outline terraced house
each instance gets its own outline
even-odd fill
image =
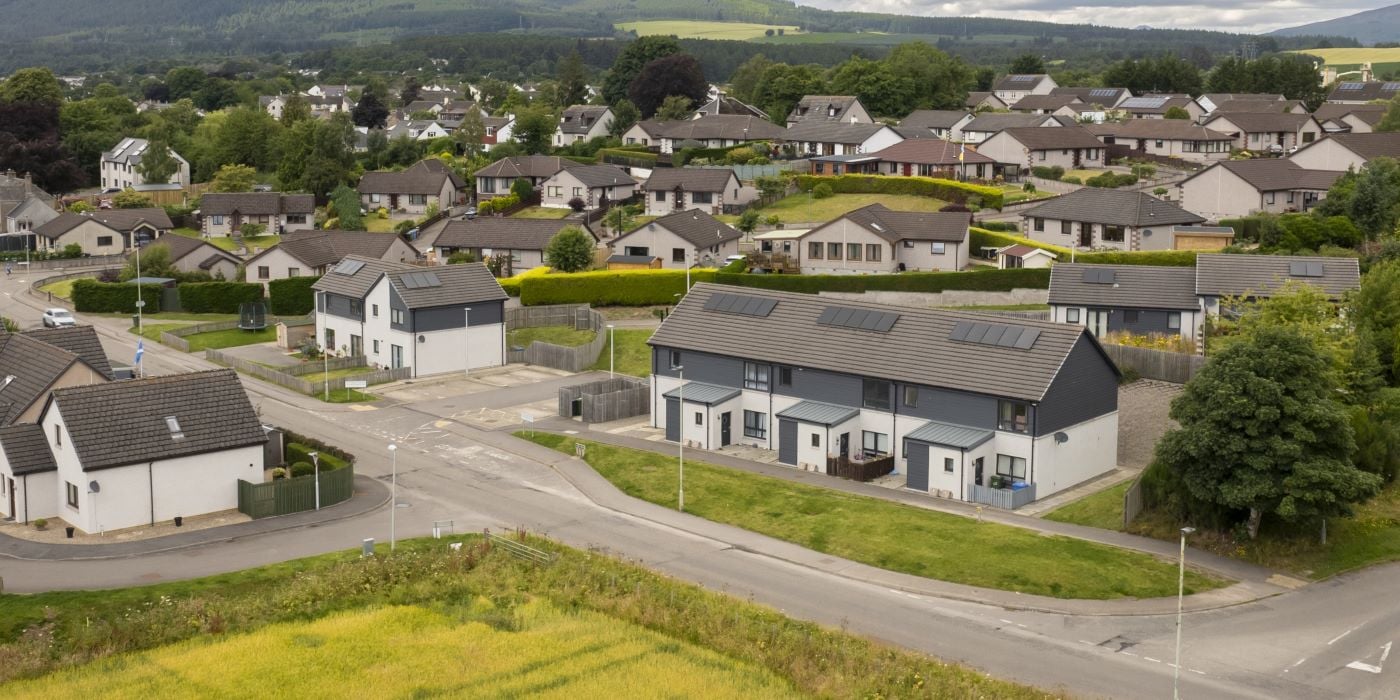
[[[792,293],[697,284],[649,339],[652,350],[652,425],[665,429],[666,439],[713,451],[738,443],[776,451],[779,464],[825,473],[854,462],[887,461],[911,489],[955,499],[1011,507],[1048,496],[1113,469],[1117,459],[1117,370],[1092,335],[1079,326],[1029,321],[1006,322],[984,315],[889,306]]]

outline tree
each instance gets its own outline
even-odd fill
[[[48,68],[26,68],[17,71],[0,85],[0,101],[11,103],[35,103],[51,105],[57,105],[63,102],[64,92],[61,84]]]
[[[1191,119],[1190,113],[1182,107],[1178,106],[1172,106],[1166,110],[1163,116],[1164,119],[1187,120]]]
[[[556,72],[556,78],[558,82],[558,101],[561,106],[569,106],[587,103],[588,98],[587,83],[587,76],[583,61],[577,49],[575,49],[558,61]]]
[[[757,90],[766,72],[774,63],[760,52],[747,60],[736,69],[730,79],[730,95],[744,102],[753,102],[757,100]]]
[[[389,111],[382,98],[377,91],[366,88],[364,93],[351,111],[352,118],[355,126],[365,127],[372,129],[381,129],[385,127]]]
[[[512,183],[510,189],[511,193],[522,201],[528,200],[533,191],[533,187],[529,180],[525,178],[517,178]]]
[[[214,156],[219,164],[242,164],[258,169],[269,169],[274,166],[272,145],[276,143],[281,128],[279,123],[263,110],[241,107],[226,111],[214,137]]]
[[[551,239],[546,248],[545,255],[551,267],[561,272],[571,273],[586,270],[593,264],[595,242],[593,238],[577,226],[568,226],[560,231]]]
[[[766,72],[756,91],[755,102],[764,109],[775,123],[784,124],[787,116],[802,97],[811,94],[827,94],[825,81],[819,68],[811,65],[793,66],[782,63],[778,63],[771,66]]]
[[[284,127],[290,127],[301,121],[311,119],[312,115],[309,103],[304,96],[298,93],[293,93],[285,99],[280,120]]]
[[[747,234],[752,233],[759,223],[759,215],[757,210],[751,208],[745,210],[740,216],[736,225],[739,230]]]
[[[613,114],[613,120],[609,127],[609,136],[620,137],[641,119],[640,112],[630,100],[624,99],[612,108]]]
[[[1392,99],[1380,122],[1373,129],[1378,132],[1393,132],[1400,131],[1400,96]]]
[[[672,95],[665,98],[653,116],[656,120],[665,121],[687,120],[695,113],[690,98],[679,95]]]
[[[8,103],[0,101],[0,171],[10,170],[31,175],[36,185],[53,194],[72,192],[88,181],[85,172],[59,138],[59,105],[51,103],[28,101]]]
[[[136,167],[136,172],[148,183],[166,183],[179,172],[180,164],[164,141],[154,140],[149,142],[147,149],[141,156],[141,160]]]
[[[621,51],[611,67],[603,85],[602,94],[605,104],[614,105],[629,97],[630,86],[646,65],[657,59],[680,53],[680,44],[675,38],[659,36],[645,36],[632,41]]]
[[[404,85],[400,93],[400,104],[405,106],[420,99],[422,85],[416,76],[409,76],[404,80]]]
[[[172,69],[166,73],[164,82],[168,89],[170,100],[191,99],[203,88],[208,76],[200,69],[186,66]]]
[[[311,120],[297,124],[287,135],[278,172],[283,189],[310,192],[320,200],[326,198],[333,189],[352,180],[354,134],[354,130],[347,115],[338,112],[328,120]]]
[[[364,224],[360,213],[361,207],[360,198],[357,191],[343,184],[333,190],[330,195],[330,200],[338,220],[338,225],[341,230],[364,230]]]
[[[179,278],[180,274],[171,262],[169,247],[163,243],[155,243],[138,249],[137,254],[129,257],[125,266],[119,274],[118,279],[122,281],[128,281],[139,276],[150,277]]]
[[[111,202],[114,207],[120,209],[124,209],[145,208],[154,206],[150,198],[137,192],[133,189],[129,187],[117,193],[111,198]]]
[[[1373,265],[1362,280],[1360,288],[1351,301],[1351,307],[1347,317],[1355,320],[1359,332],[1371,340],[1378,356],[1378,363],[1388,378],[1391,385],[1400,385],[1400,261],[1390,260]]]
[[[710,86],[697,59],[687,54],[675,54],[654,60],[646,65],[629,86],[628,97],[636,106],[644,118],[649,118],[656,113],[666,99],[673,96],[682,96],[688,100],[688,112],[704,101]]]
[[[462,154],[475,154],[481,150],[486,133],[484,122],[480,112],[474,109],[468,109],[453,136],[454,141],[460,146]]]
[[[1178,476],[1190,497],[1233,513],[1248,513],[1245,522],[1251,540],[1257,537],[1264,516],[1275,516],[1291,523],[1350,512],[1350,505],[1371,496],[1379,489],[1380,477],[1360,471],[1349,461],[1355,445],[1347,414],[1333,399],[1336,388],[1324,357],[1310,340],[1295,329],[1271,326],[1215,355],[1172,404],[1170,415],[1181,427],[1168,432],[1158,444],[1157,459]]]
[[[1043,74],[1047,72],[1045,64],[1043,60],[1039,55],[1031,53],[1021,54],[1021,55],[1014,59],[1009,68],[1009,73],[1014,74]]]
[[[1396,230],[1397,219],[1400,215],[1400,162],[1390,158],[1373,158],[1363,166],[1356,181],[1354,193],[1351,199],[1348,214],[1358,227],[1371,239],[1393,234]]]
[[[896,75],[887,63],[871,61],[858,56],[853,56],[834,70],[828,84],[833,94],[855,95],[873,115],[886,116],[904,116],[917,106],[918,90],[913,80],[905,76]]]
[[[547,153],[556,128],[554,116],[535,108],[528,108],[517,114],[513,134],[516,139],[527,153],[534,154]]]
[[[251,192],[256,183],[257,175],[256,170],[250,166],[235,164],[221,166],[210,182],[210,191],[218,193],[232,193]]]
[[[889,69],[890,75],[909,80],[914,87],[913,107],[923,109],[961,109],[968,93],[975,81],[974,71],[961,60],[925,43],[916,41],[897,45],[883,61]]]

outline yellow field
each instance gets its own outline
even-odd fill
[[[1301,50],[1295,52],[1317,56],[1323,59],[1326,65],[1356,65],[1368,62],[1375,64],[1400,62],[1400,48],[1366,48],[1334,48]]]
[[[212,643],[182,643],[144,653],[120,656],[37,679],[7,685],[7,698],[222,698],[233,697],[298,698],[517,697],[568,698],[686,697],[691,698],[783,698],[799,696],[786,681],[765,670],[595,612],[565,612],[541,600],[525,604],[511,613],[496,611],[482,598],[468,611],[437,612],[421,607],[392,607],[338,614],[310,623],[277,625]]]
[[[747,23],[680,20],[649,20],[644,21],[617,23],[616,28],[625,31],[635,31],[639,36],[658,35],[668,36],[673,35],[679,38],[745,40],[764,37],[767,30],[771,29],[776,33],[778,29],[783,29],[787,35],[799,33],[799,28],[791,25],[770,25]]]

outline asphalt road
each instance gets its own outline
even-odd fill
[[[387,479],[391,467],[385,447],[390,440],[401,444],[396,463],[401,507],[394,510],[399,537],[428,534],[434,521],[451,520],[457,530],[523,526],[577,547],[596,548],[642,563],[658,571],[770,605],[790,615],[821,622],[970,665],[997,676],[1086,696],[1128,698],[1171,698],[1175,628],[1172,616],[1073,616],[1023,611],[915,595],[754,553],[725,540],[723,528],[700,521],[677,527],[596,506],[550,466],[567,457],[497,433],[485,433],[457,420],[484,407],[513,405],[552,396],[556,383],[463,395],[450,384],[424,387],[414,403],[361,412],[345,406],[312,405],[272,387],[246,381],[264,420],[341,443],[360,456],[358,472]],[[1342,577],[1246,606],[1187,615],[1183,633],[1182,698],[1394,698],[1400,695],[1400,659],[1386,660],[1388,645],[1400,638],[1400,606],[1394,595],[1400,564]],[[113,587],[210,574],[359,545],[361,538],[389,539],[389,508],[364,518],[148,557],[97,562],[19,562],[0,558],[0,573],[10,591]],[[0,282],[0,314],[34,325],[43,303],[22,294],[19,276]],[[148,374],[206,368],[201,359],[147,344]],[[113,361],[129,361],[136,343],[112,323],[97,322]]]

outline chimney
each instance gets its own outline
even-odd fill
[[[25,199],[29,198],[32,194],[32,178],[30,173],[26,173],[24,179],[24,191]]]

